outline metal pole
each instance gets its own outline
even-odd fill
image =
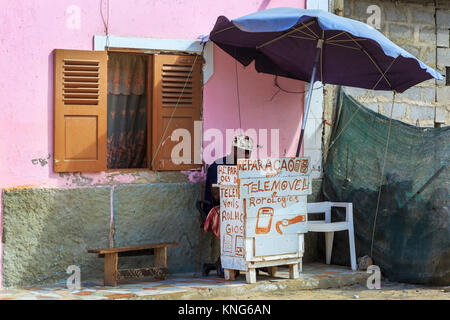
[[[307,100],[304,113],[301,131],[300,134],[299,140],[296,153],[296,157],[298,157],[300,153],[301,146],[303,139],[305,127],[311,100],[312,90],[314,85],[316,72],[321,50],[322,50],[323,40],[319,39],[317,45],[317,49],[313,67],[310,83],[310,87],[309,87]]]

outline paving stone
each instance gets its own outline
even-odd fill
[[[408,18],[408,11],[404,6],[398,5],[393,4],[383,3],[381,10],[385,15],[386,20],[388,20],[394,22],[407,22]]]
[[[436,34],[435,27],[433,26],[426,26],[419,29],[419,40],[421,41],[430,42],[434,44],[435,44],[436,40]]]
[[[436,23],[439,27],[444,28],[450,28],[450,10],[438,10],[436,13]]]
[[[392,117],[395,119],[404,118],[406,115],[407,104],[405,103],[394,103],[394,108],[392,112]],[[383,114],[389,117],[391,116],[392,103],[384,103],[383,106]]]
[[[412,8],[412,16],[413,22],[416,22],[430,24],[435,25],[434,9],[428,9],[424,7],[421,8]]]
[[[435,97],[436,89],[432,87],[424,87],[423,86],[422,91],[423,96],[422,101],[426,102],[430,102],[430,103],[435,101]]]
[[[437,48],[437,64],[441,66],[450,66],[450,48]]]
[[[433,107],[428,107],[413,105],[410,109],[410,117],[413,121],[420,120],[434,120],[435,110]]]
[[[409,88],[409,89],[402,93],[397,95],[398,98],[406,98],[408,99],[420,101],[421,99],[421,88],[417,86],[416,86]]]
[[[94,300],[135,299],[193,299],[207,299],[219,295],[227,295],[232,296],[238,294],[244,290],[250,290],[264,292],[274,292],[286,290],[298,290],[328,288],[336,288],[356,283],[364,284],[369,275],[364,272],[350,270],[348,267],[312,263],[303,265],[303,270],[299,279],[293,280],[289,279],[289,274],[285,268],[280,268],[276,278],[263,274],[258,275],[257,284],[246,284],[244,272],[234,281],[226,281],[222,278],[212,277],[202,277],[194,278],[189,274],[171,274],[167,280],[157,282],[156,286],[149,288],[149,282],[143,282],[130,284],[126,283],[120,284],[116,287],[105,287],[101,286],[85,287],[76,291],[63,290],[58,286],[34,287],[34,290],[17,289],[11,290],[1,290],[2,293],[9,292],[8,297],[4,294],[0,296],[0,300],[6,299],[11,300]]]
[[[413,27],[405,25],[401,25],[392,23],[389,26],[389,32],[390,38],[397,39],[409,39],[412,37],[413,33]]]
[[[437,33],[437,46],[442,47],[449,47],[450,45],[450,30],[447,28],[438,28]]]

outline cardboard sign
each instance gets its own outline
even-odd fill
[[[280,202],[272,203],[274,202],[261,201],[261,197],[253,200],[244,198],[243,203],[246,220],[245,225],[245,231],[246,237],[263,237],[276,236],[290,234],[306,233],[308,231],[307,224],[307,208],[305,200],[306,196],[289,196],[293,200],[286,203]]]
[[[239,186],[239,190],[241,198],[256,197],[261,197],[297,195],[307,195],[312,193],[310,176],[287,176],[285,177],[263,178],[238,179]]]
[[[247,265],[244,256],[244,213],[242,201],[238,196],[238,192],[237,187],[233,188],[220,188],[220,201],[221,215],[220,226],[221,248],[221,259],[222,267],[228,269],[240,270],[244,271],[247,270]]]
[[[294,176],[307,176],[311,174],[310,157],[294,157],[292,158],[276,158],[254,159],[238,159],[237,170],[239,179],[254,178],[285,177]]]
[[[238,178],[237,173],[237,166],[219,165],[217,167],[217,185],[232,185],[236,186],[238,182],[237,181]]]
[[[277,159],[270,158],[266,159],[238,159],[238,166],[218,166],[218,179],[217,184],[220,188],[221,227],[221,261],[224,269],[248,270],[247,261],[269,257],[274,259],[285,254],[300,254],[303,250],[303,233],[307,233],[307,195],[312,193],[309,158],[283,158]]]

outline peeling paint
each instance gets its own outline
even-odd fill
[[[206,179],[206,174],[204,170],[204,167],[202,166],[201,170],[197,170],[181,171],[181,173],[187,175],[190,182],[193,183],[204,182]]]
[[[81,173],[73,173],[72,180],[72,184],[78,186],[88,186],[92,185],[93,178],[83,176],[83,174]]]
[[[7,191],[20,190],[34,188],[38,187],[37,186],[31,185],[19,185],[21,186],[17,186],[6,188],[4,188],[4,191],[9,192]]]
[[[48,163],[49,162],[48,160],[52,157],[50,156],[52,155],[48,154],[47,158],[40,158],[32,159],[31,161],[33,165],[37,165],[39,164],[42,166],[40,167],[45,167]]]

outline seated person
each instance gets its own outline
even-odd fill
[[[237,159],[242,158],[249,159],[253,148],[253,141],[250,137],[243,135],[238,136],[234,137],[232,144],[232,152],[223,158],[218,159],[209,166],[207,173],[204,199],[212,204],[205,209],[209,213],[204,226],[204,230],[207,232],[211,232],[215,234],[213,249],[212,248],[214,259],[217,255],[217,260],[215,266],[211,266],[205,265],[205,269],[203,271],[203,275],[207,275],[211,269],[216,268],[218,276],[223,276],[223,269],[221,268],[220,255],[220,191],[218,187],[213,187],[214,184],[217,184],[217,165],[237,165]]]

